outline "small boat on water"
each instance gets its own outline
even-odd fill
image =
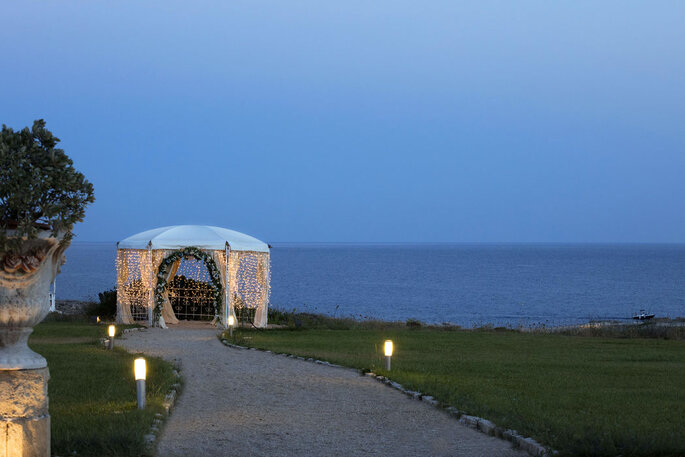
[[[655,317],[655,314],[647,314],[645,310],[640,310],[640,312],[633,315],[633,319],[638,320],[647,320],[651,319]]]

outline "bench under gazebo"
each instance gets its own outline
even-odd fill
[[[141,323],[146,325],[166,327],[166,324],[175,324],[182,320],[206,320],[226,326],[230,314],[239,322],[248,323],[258,327],[266,327],[270,287],[270,246],[256,238],[228,229],[210,226],[181,225],[152,229],[129,237],[117,243],[117,321],[124,324]]]

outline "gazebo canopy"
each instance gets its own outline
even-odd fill
[[[224,250],[227,244],[232,251],[270,252],[268,244],[248,235],[228,229],[211,226],[179,225],[158,228],[145,231],[131,236],[118,243],[118,249],[179,249],[191,246],[207,250]]]

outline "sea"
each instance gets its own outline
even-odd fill
[[[555,326],[587,323],[596,320],[632,320],[632,315],[642,309],[661,317],[685,317],[685,244],[403,244],[309,243],[274,243],[271,253],[271,306],[286,310],[321,313],[334,316],[401,321],[414,319],[433,324],[447,323],[469,327],[489,325],[512,327]],[[116,281],[116,243],[74,242],[66,252],[67,261],[57,279],[56,298],[60,300],[97,300],[97,293],[114,288]]]

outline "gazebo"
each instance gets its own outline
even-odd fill
[[[266,327],[270,287],[270,246],[260,240],[236,231],[210,226],[181,225],[152,229],[129,237],[117,243],[117,322],[126,324],[137,323],[165,327],[179,322],[179,318],[191,320],[209,320],[226,326],[229,314],[243,321],[248,321],[256,327]]]

